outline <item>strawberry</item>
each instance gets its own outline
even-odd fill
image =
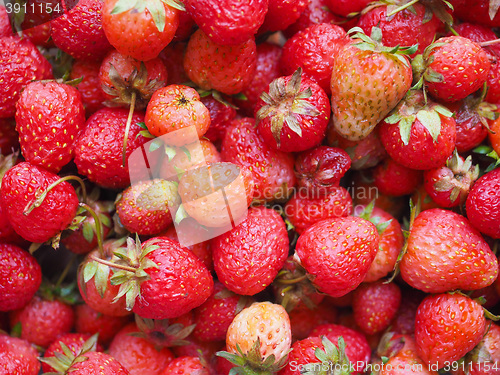
[[[354,291],[352,308],[354,313],[354,318],[357,324],[364,333],[369,335],[381,332],[388,327],[398,311],[401,301],[401,292],[399,287],[393,283],[388,284],[383,281],[377,281],[373,283],[363,283]]]
[[[150,341],[142,337],[135,336],[140,332],[135,323],[129,323],[118,332],[111,343],[109,347],[108,353],[117,360],[133,375],[147,374],[154,375],[160,375],[165,367],[174,360],[174,356],[168,348],[158,348]]]
[[[179,23],[179,9],[181,6],[174,0],[170,1],[152,0],[129,3],[125,0],[105,0],[102,11],[102,25],[106,36],[111,45],[124,55],[130,56],[141,61],[147,61],[157,57],[163,48],[164,48],[172,41]]]
[[[6,9],[5,6],[1,5],[0,8],[0,37],[10,36],[13,35],[12,28],[10,23],[9,14]]]
[[[416,79],[422,78],[429,93],[435,98],[448,102],[452,102],[461,100],[473,93],[481,87],[486,80],[490,69],[490,64],[486,52],[476,43],[469,39],[458,36],[442,37],[426,48],[422,57],[414,59],[413,65],[417,73]]]
[[[251,172],[254,182],[254,200],[260,201],[287,200],[296,181],[295,175],[293,169],[294,158],[290,155],[273,149],[265,143],[255,129],[254,120],[250,118],[242,118],[244,119],[235,120],[227,131],[222,144],[221,157],[223,161],[230,162],[247,169]]]
[[[64,354],[64,351],[67,347],[75,356],[81,350],[86,341],[90,339],[91,335],[86,334],[72,333],[66,333],[58,336],[56,340],[51,343],[44,353],[44,359],[52,358],[56,358],[58,354]],[[56,370],[47,363],[43,362],[42,364],[42,368],[44,372],[53,372]],[[97,344],[95,350],[101,352],[104,350],[101,345]]]
[[[370,3],[370,0],[327,0],[327,4],[331,11],[336,14],[340,15],[344,17],[348,17],[351,13],[355,13],[360,12]]]
[[[375,226],[367,220],[355,217],[343,217],[324,220],[314,224],[299,236],[296,247],[296,255],[308,273],[310,278],[319,291],[335,297],[340,297],[355,289],[364,278],[376,254],[379,243],[379,237]],[[349,279],[343,276],[349,274]]]
[[[30,375],[38,375],[42,366],[38,360],[38,352],[25,340],[19,338],[11,337],[5,334],[0,334],[0,372],[3,374]]]
[[[299,19],[301,12],[306,8],[308,1],[306,0],[269,0],[269,6],[263,23],[259,30],[260,35],[265,32],[284,30]]]
[[[500,196],[498,187],[500,186],[500,169],[496,169],[482,176],[473,186],[467,198],[466,205],[467,215],[472,225],[482,233],[494,238],[500,238],[500,231],[498,223],[500,212]]]
[[[168,365],[160,375],[209,375],[210,373],[207,367],[200,358],[196,357],[183,356],[175,359]]]
[[[122,225],[131,233],[137,233],[141,235],[153,235],[158,234],[166,230],[172,223],[172,214],[169,210],[178,205],[180,201],[177,192],[177,188],[173,182],[159,179],[154,180],[139,182],[134,184],[121,193],[116,202],[116,211]]]
[[[411,194],[420,184],[422,180],[422,172],[408,168],[396,162],[391,158],[387,158],[375,168],[373,172],[374,184],[383,194],[395,196],[401,196]]]
[[[500,15],[498,12],[498,8],[497,3],[493,1],[481,0],[471,3],[465,0],[451,0],[450,3],[453,7],[454,11],[454,15],[464,21],[473,22],[490,27],[495,27],[500,26]]]
[[[409,233],[407,250],[400,263],[401,276],[410,286],[429,293],[440,293],[456,289],[473,290],[485,287],[493,283],[498,275],[498,262],[488,245],[481,236],[464,217],[453,212],[440,209],[432,209],[421,212],[415,219]]]
[[[187,40],[192,34],[196,29],[196,25],[190,14],[186,11],[184,12],[179,12],[179,25],[176,31],[173,41],[176,42],[181,42]]]
[[[213,97],[213,95],[209,95],[201,98],[201,101],[209,111],[210,117],[210,126],[204,136],[212,142],[216,142],[223,139],[227,128],[236,115],[236,110],[230,105],[221,102]]]
[[[27,39],[23,39],[13,36],[0,38],[0,90],[3,94],[0,100],[0,118],[9,118],[14,116],[15,112],[15,105],[20,96],[22,89],[33,80],[50,79],[52,76],[52,68],[49,63],[32,43]]]
[[[80,0],[75,7],[68,11],[63,15],[54,19],[51,23],[51,36],[56,46],[76,59],[87,59],[98,60],[102,59],[111,48],[104,32],[102,24],[103,14],[103,3],[99,0]]]
[[[457,34],[474,42],[479,43],[496,40],[497,38],[496,34],[489,27],[478,24],[464,22],[462,23],[453,25],[454,30]],[[497,44],[491,44],[493,45],[484,46],[483,49],[489,54],[496,56],[500,56],[500,46]]]
[[[104,107],[103,103],[106,99],[106,96],[102,88],[100,79],[99,78],[100,63],[86,60],[75,60],[70,73],[70,79],[73,80],[81,78],[83,80],[75,86],[81,95],[81,99],[87,115],[89,116],[98,110]]]
[[[264,373],[265,370],[272,374],[285,365],[291,344],[291,334],[289,317],[285,310],[281,305],[273,304],[269,302],[260,302],[242,310],[235,318],[229,327],[226,340],[227,352],[220,352],[216,354],[222,356],[238,366],[247,369],[251,369],[258,373]]]
[[[54,82],[34,82],[27,85],[16,104],[16,129],[19,134],[22,153],[26,161],[55,173],[59,172],[63,166],[70,162],[73,156],[74,145],[85,125],[85,113],[79,92],[71,86]]]
[[[303,197],[300,190],[287,202],[284,208],[286,216],[298,234],[302,234],[309,227],[318,222],[329,218],[344,217],[349,216],[352,212],[352,200],[347,190],[342,187],[337,187],[332,192],[320,197]]]
[[[422,301],[426,296],[426,294],[416,289],[403,289],[402,298],[401,302],[400,307],[392,323],[391,331],[397,333],[404,334],[413,335],[415,328],[415,318],[418,307]]]
[[[71,306],[57,300],[46,300],[39,297],[35,296],[28,304],[21,309],[10,312],[10,324],[12,328],[19,323],[21,327],[21,337],[33,344],[46,348],[60,335],[70,332],[74,324],[74,312]]]
[[[15,123],[13,119],[0,119],[0,155],[7,155],[13,152],[13,150],[19,149],[19,135],[15,128]]]
[[[86,126],[77,141],[75,147],[75,163],[80,174],[87,176],[89,180],[101,186],[112,189],[125,188],[130,184],[130,179],[127,162],[124,167],[122,163],[122,152],[125,129],[129,111],[124,109],[116,108],[104,108],[93,114],[87,121]],[[136,148],[144,144],[149,140],[140,134],[143,129],[137,124],[144,121],[144,116],[142,112],[135,112],[132,118],[126,155],[128,158]]]
[[[79,202],[75,190],[68,182],[60,180],[58,176],[44,169],[23,161],[12,168],[3,176],[0,194],[4,209],[15,231],[28,241],[42,243],[57,235],[71,223],[76,214]]]
[[[188,76],[196,85],[205,90],[216,90],[229,95],[237,94],[247,87],[248,87],[252,79],[256,66],[256,47],[254,38],[251,38],[242,43],[232,46],[222,45],[215,43],[200,29],[193,34],[189,40],[184,57],[184,69]],[[211,64],[205,64],[208,60]]]
[[[168,74],[168,84],[182,84],[189,81],[189,78],[186,73],[183,66],[184,54],[187,44],[186,42],[179,42],[177,43],[171,43],[160,53],[159,57],[167,68]]]
[[[256,34],[259,28],[263,24],[268,7],[269,0],[254,0],[246,2],[233,3],[228,0],[218,3],[214,3],[208,0],[185,0],[186,10],[203,32],[215,43],[222,45],[237,45],[245,42]]]
[[[200,96],[194,89],[187,86],[179,85],[170,85],[156,91],[153,95],[147,107],[145,121],[147,127],[150,133],[158,137],[173,132],[190,127],[195,129],[199,138],[205,134],[210,125],[210,112],[200,100]],[[192,142],[185,137],[182,131],[166,138],[167,146],[182,146]]]
[[[263,207],[254,207],[249,209],[246,219],[233,229],[213,239],[211,244],[213,252],[214,267],[219,279],[229,290],[242,295],[254,295],[260,292],[270,285],[283,265],[288,255],[289,245],[287,230],[284,221],[276,211]]]
[[[0,311],[8,311],[23,308],[31,300],[38,289],[41,283],[42,276],[41,269],[35,258],[27,252],[16,246],[3,243],[0,243],[0,270],[1,274],[0,279]]]
[[[86,304],[82,304],[74,306],[75,316],[75,331],[79,333],[91,335],[98,333],[98,337],[99,343],[105,346],[109,345],[113,338],[118,332],[129,320],[129,316],[121,317],[113,317],[98,312]]]
[[[379,28],[373,28],[371,39],[361,32],[354,34],[355,41],[347,44],[339,51],[334,60],[331,83],[333,118],[335,130],[342,136],[350,140],[359,140],[368,136],[374,128],[399,102],[410,88],[412,79],[412,73],[409,61],[405,55],[413,53],[416,47],[391,48],[383,46],[380,42],[382,35]]]
[[[258,125],[258,131],[268,145],[281,151],[290,152],[302,151],[318,145],[322,142],[330,116],[328,97],[318,84],[302,76],[302,69],[298,68],[293,75],[278,78],[269,84],[269,91],[263,93],[255,108],[256,118]]]
[[[339,26],[327,23],[313,25],[299,32],[289,39],[288,39],[283,47],[283,54],[281,58],[281,70],[284,75],[290,75],[300,67],[302,67],[305,76],[313,80],[324,90],[326,94],[330,94],[330,85],[333,63],[339,50],[347,41],[346,36],[346,32]]]
[[[422,92],[412,90],[398,106],[391,115],[382,121],[380,129],[380,136],[383,144],[389,155],[398,163],[409,168],[423,170],[441,167],[452,154],[455,147],[456,135],[456,126],[451,112],[445,108],[431,101],[426,101]]]
[[[483,309],[478,303],[466,296],[457,293],[453,294],[441,294],[431,295],[425,298],[418,308],[415,323],[415,338],[419,356],[426,362],[439,368],[458,360],[477,345],[483,337],[486,327],[486,322]]]

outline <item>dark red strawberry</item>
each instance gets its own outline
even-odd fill
[[[388,284],[383,281],[379,281],[372,283],[363,283],[354,291],[352,309],[353,307],[354,318],[357,324],[364,333],[369,335],[381,332],[389,326],[399,309],[401,301],[401,292],[399,287],[393,283]]]
[[[460,215],[450,211],[441,209],[431,209],[422,212],[417,216],[411,227],[408,242],[407,250],[400,264],[401,275],[408,284],[413,287],[429,293],[440,293],[457,289],[468,290],[473,290],[482,288],[492,284],[497,277],[499,271],[497,259],[477,230],[474,229],[467,219]]]
[[[270,83],[268,91],[263,93],[255,108],[255,116],[258,123],[258,131],[268,145],[281,151],[288,152],[304,151],[320,144],[323,140],[330,116],[329,100],[323,89],[313,81],[302,76],[302,69],[298,68],[293,75],[279,78]]]
[[[8,311],[23,308],[33,297],[40,285],[42,276],[40,267],[35,258],[26,251],[14,245],[0,243],[0,301],[0,311]]]
[[[73,159],[74,146],[85,124],[85,113],[80,94],[75,88],[68,85],[55,82],[33,82],[25,88],[16,104],[16,129],[19,134],[22,153],[26,161],[55,173],[59,172],[61,168]]]
[[[167,68],[168,74],[168,84],[182,84],[188,82],[189,78],[184,70],[183,62],[184,58],[184,54],[187,44],[188,43],[180,42],[178,43],[171,43],[160,53],[159,57],[163,62]]]
[[[0,100],[0,118],[9,118],[14,116],[15,112],[15,105],[24,87],[33,80],[48,79],[52,78],[52,68],[49,63],[32,43],[27,39],[23,39],[14,36],[0,38],[0,90],[3,94]]]
[[[294,339],[302,339],[307,338],[315,327],[320,324],[328,324],[337,322],[338,314],[338,310],[324,299],[319,305],[311,309],[307,307],[304,303],[298,305],[288,313],[290,319],[292,330],[292,335]]]
[[[209,0],[185,0],[186,10],[200,28],[214,43],[222,45],[237,45],[245,42],[256,34],[259,28],[263,24],[268,7],[269,0],[254,0],[243,2],[234,3],[229,0],[220,1],[216,3]]]
[[[216,142],[221,140],[224,138],[227,128],[236,115],[236,111],[231,105],[225,104],[220,101],[216,99],[211,95],[201,98],[201,101],[209,111],[211,120],[210,125],[207,132],[205,133],[205,137],[209,139],[212,142]]]
[[[498,12],[498,5],[495,1],[479,0],[473,3],[470,3],[466,0],[451,0],[450,2],[454,10],[454,15],[464,21],[477,23],[485,26],[492,27],[500,26],[500,15]]]
[[[379,189],[381,193],[388,195],[397,196],[407,195],[412,193],[422,181],[422,172],[408,168],[396,162],[391,158],[387,158],[382,163],[377,166],[373,172],[373,175],[375,186]]]
[[[42,366],[38,360],[39,354],[36,349],[31,346],[27,341],[19,338],[11,337],[5,334],[0,334],[0,371],[4,374],[29,375],[38,375]]]
[[[306,29],[297,33],[287,41],[283,47],[283,54],[281,60],[281,70],[284,75],[292,75],[300,66],[303,70],[304,76],[313,80],[324,90],[326,94],[331,94],[330,85],[333,62],[340,47],[347,42],[346,36],[346,32],[339,26],[328,23],[323,23],[310,26]]]
[[[59,183],[48,192],[47,188],[60,180],[58,176],[42,168],[33,165],[27,162],[22,162],[9,170],[3,178],[0,193],[3,206],[11,224],[18,234],[30,242],[42,243],[57,235],[71,223],[76,214],[79,202],[75,190],[68,182],[64,181]]]
[[[214,260],[214,267],[219,279],[229,290],[242,295],[253,295],[260,292],[270,285],[283,265],[288,255],[288,235],[284,221],[276,211],[263,207],[249,208],[246,219],[232,230],[221,235],[211,241]]]
[[[188,39],[196,29],[196,25],[190,14],[186,11],[181,11],[183,12],[179,12],[179,25],[176,31],[173,41],[176,42],[184,41]]]
[[[327,4],[332,12],[336,14],[340,15],[344,17],[348,17],[351,13],[355,13],[360,12],[370,3],[370,0],[327,0]]]
[[[107,98],[102,88],[101,83],[99,78],[100,62],[96,62],[84,60],[77,60],[73,63],[69,78],[73,80],[81,78],[83,80],[75,86],[81,94],[81,99],[87,115],[89,116],[98,110],[104,107],[103,103]]]
[[[10,313],[10,323],[12,328],[17,324],[21,324],[21,337],[31,343],[45,348],[49,346],[59,335],[70,332],[74,324],[74,313],[72,307],[58,300],[46,300],[36,296],[25,306],[19,310],[15,310]]]
[[[335,297],[340,297],[355,289],[365,277],[371,264],[375,257],[379,244],[379,237],[376,227],[369,221],[356,217],[343,217],[324,220],[314,224],[301,234],[296,244],[296,256],[308,273],[310,278],[319,291]],[[349,278],[343,276],[349,274]]]
[[[259,28],[259,33],[262,33],[270,31],[274,32],[275,31],[284,30],[296,21],[297,21],[300,15],[307,5],[307,0],[269,0],[269,4],[263,25]]]
[[[500,169],[496,169],[482,176],[473,186],[467,198],[466,205],[467,215],[472,225],[482,233],[494,238],[500,238],[500,228],[498,224],[500,219]]]
[[[115,189],[126,187],[131,183],[128,168],[128,161],[124,168],[122,164],[122,154],[124,134],[129,111],[125,109],[115,108],[104,108],[93,114],[88,120],[85,128],[78,139],[75,148],[75,160],[79,173],[87,177],[93,182],[103,187]],[[146,143],[148,139],[139,134],[143,130],[138,124],[144,121],[144,114],[136,111],[133,116],[127,144],[127,158],[138,147]]]
[[[141,61],[147,61],[157,57],[163,48],[164,48],[172,41],[179,23],[179,5],[176,1],[144,0],[130,4],[122,0],[106,0],[102,10],[103,15],[102,24],[105,33],[108,40],[118,51],[124,55],[129,56]]]
[[[391,325],[391,331],[396,332],[401,334],[405,334],[412,335],[415,329],[415,318],[418,307],[422,301],[426,296],[426,294],[418,290],[414,289],[409,289],[405,288],[402,292],[402,298],[401,302],[400,307]]]
[[[4,119],[0,118],[0,155],[7,155],[11,154],[14,150],[19,149],[19,135],[14,127],[16,127],[14,119]]]
[[[415,323],[415,339],[419,356],[426,362],[439,368],[458,360],[471,350],[482,340],[486,327],[486,322],[483,309],[477,302],[459,293],[453,294],[441,294],[431,295],[425,298],[418,308]]]
[[[160,375],[165,367],[174,360],[174,354],[167,348],[158,348],[150,341],[142,337],[135,336],[141,332],[135,323],[130,323],[121,329],[114,338],[107,352],[117,360],[133,375],[147,374],[154,375]]]
[[[312,225],[318,222],[329,218],[344,217],[351,215],[353,206],[351,197],[346,189],[342,187],[329,187],[330,192],[322,196],[309,197],[307,193],[303,195],[302,190],[298,190],[294,196],[287,202],[284,208],[285,214],[297,233],[301,234]]]
[[[112,48],[107,39],[102,26],[103,8],[103,2],[99,0],[80,0],[75,7],[61,16],[54,19],[51,23],[51,36],[56,46],[76,59],[99,60],[103,58],[108,51]]]
[[[195,32],[190,39],[184,57],[184,68],[187,75],[196,85],[205,90],[216,90],[228,95],[237,94],[249,86],[252,80],[256,65],[256,47],[254,39],[251,38],[237,45],[231,46],[222,45],[215,43],[200,29]],[[207,65],[205,61],[211,61]]]

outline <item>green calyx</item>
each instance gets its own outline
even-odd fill
[[[375,200],[373,200],[359,212],[354,213],[359,217],[371,222],[376,227],[379,234],[380,235],[385,231],[392,221],[392,219],[387,221],[382,221],[381,217],[373,215],[373,210],[375,206]]]
[[[339,337],[338,342],[338,347],[332,343],[329,339],[322,335],[322,343],[325,349],[316,348],[315,355],[319,362],[307,364],[303,366],[301,373],[308,375],[327,375],[331,374],[340,375],[350,375],[352,372],[352,367],[347,356],[346,357],[345,350],[346,346],[343,337]]]
[[[230,371],[229,375],[271,375],[275,374],[279,371],[286,365],[288,358],[287,354],[277,362],[276,362],[274,354],[263,359],[260,350],[261,346],[259,337],[257,339],[249,352],[243,353],[238,344],[236,345],[238,354],[234,354],[224,351],[217,352],[216,355],[224,358],[237,366]]]
[[[302,137],[302,129],[297,115],[310,116],[315,117],[320,115],[320,111],[312,104],[308,100],[312,95],[312,91],[310,87],[300,92],[302,76],[302,68],[298,68],[292,76],[287,85],[283,76],[273,81],[270,85],[269,93],[264,92],[260,98],[267,104],[257,111],[256,117],[257,123],[266,118],[270,117],[271,121],[271,130],[276,143],[280,146],[281,131],[286,123],[291,130],[299,136]]]
[[[133,10],[134,11],[140,13],[144,12],[146,9],[150,13],[159,32],[165,31],[166,19],[165,5],[178,10],[185,11],[185,7],[182,2],[175,0],[119,0],[115,5],[115,6],[110,14],[118,14]]]
[[[310,296],[316,293],[316,289],[307,276],[305,269],[301,266],[297,264],[295,268],[291,270],[287,269],[282,269],[273,282],[273,286],[275,291],[277,302],[281,304],[288,312],[292,311],[301,302],[305,304],[311,311],[317,307],[315,303],[311,300]]]
[[[185,340],[193,331],[196,325],[196,324],[185,326],[179,323],[172,324],[168,319],[160,320],[149,319],[143,318],[135,314],[135,319],[137,326],[141,332],[131,333],[132,336],[144,338],[150,341],[158,348],[180,346],[188,345],[189,341]]]

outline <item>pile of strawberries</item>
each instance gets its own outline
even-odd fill
[[[73,374],[130,375],[290,375],[309,374],[438,375],[500,375],[500,358],[500,286],[498,252],[500,240],[500,39],[499,0],[182,0],[31,0],[0,5],[0,375]]]

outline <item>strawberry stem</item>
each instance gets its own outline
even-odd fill
[[[388,14],[387,13],[386,17],[390,17],[403,10],[408,8],[414,4],[420,1],[421,0],[413,0],[408,3],[401,6],[395,9]]]
[[[89,258],[99,263],[107,266],[111,268],[114,268],[123,270],[128,271],[134,273],[137,271],[136,268],[131,267],[123,265],[119,265],[112,262],[107,261],[96,256],[92,254]]]
[[[69,261],[65,267],[63,271],[56,282],[55,287],[55,289],[59,288],[62,283],[66,277],[75,260],[76,260],[76,254],[73,254]]]
[[[92,217],[93,217],[95,222],[96,236],[97,237],[99,254],[103,257],[105,256],[104,250],[103,247],[103,237],[102,232],[103,234],[102,224],[100,219],[96,212],[87,204],[85,203],[79,203],[79,206],[83,208],[90,213]]]
[[[133,114],[135,110],[135,106],[136,102],[137,94],[134,90],[131,95],[131,100],[129,114],[127,120],[124,137],[123,144],[123,152],[122,150],[123,158],[122,163],[125,168],[126,160],[126,151],[129,133],[132,120]]]
[[[281,279],[277,281],[279,283],[285,285],[292,285],[298,283],[307,279],[307,275],[304,275],[294,279]]]
[[[76,176],[70,176],[61,178],[54,182],[45,189],[32,203],[27,205],[22,213],[26,216],[30,214],[33,210],[41,205],[45,199],[48,193],[54,188],[61,183],[66,181],[73,180],[77,181],[80,185],[82,189],[82,193],[83,201],[86,201],[87,197],[86,188],[84,183],[82,179]]]
[[[484,47],[500,43],[500,38],[496,39],[488,41],[477,43],[482,47]]]

